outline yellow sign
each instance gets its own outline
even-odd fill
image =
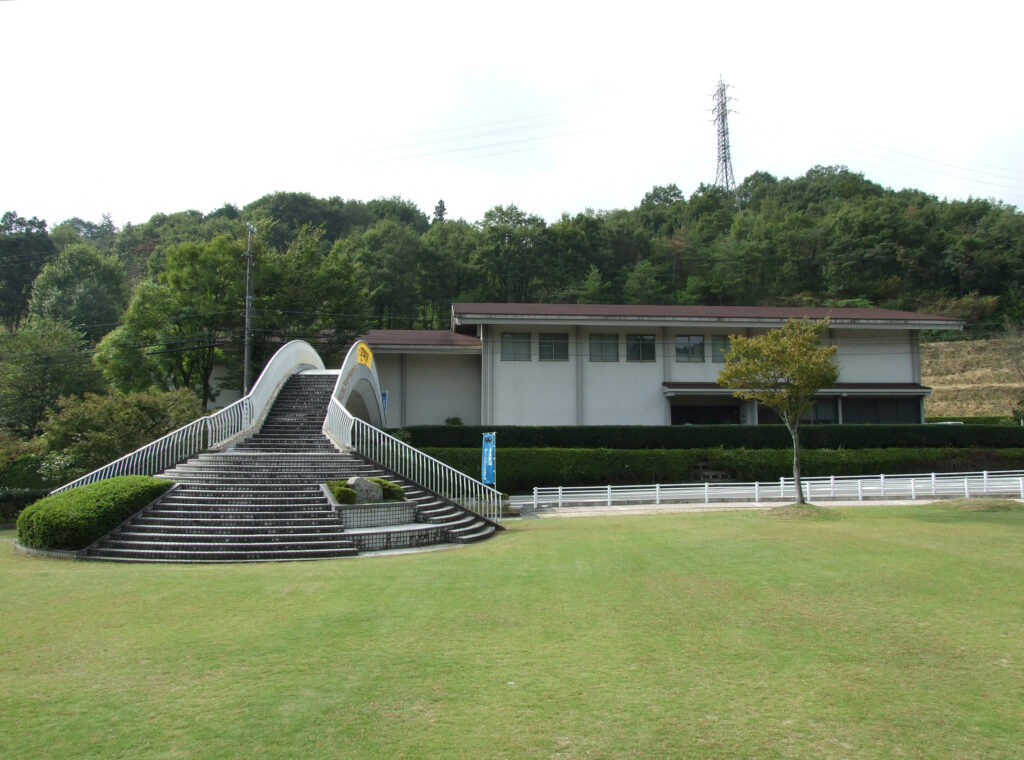
[[[373,355],[367,344],[361,342],[357,348],[357,353],[358,363],[363,364],[369,368],[372,368]]]

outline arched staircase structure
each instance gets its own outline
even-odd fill
[[[120,474],[152,474],[175,482],[164,495],[79,554],[82,559],[146,562],[230,562],[308,560],[480,541],[500,531],[501,494],[402,443],[382,431],[385,415],[371,347],[360,341],[351,348],[340,370],[327,370],[317,352],[306,342],[295,341],[279,349],[246,397],[215,414],[202,419],[57,490],[62,490]],[[380,477],[399,485],[405,493],[404,501],[369,505],[338,505],[324,483],[355,476]]]

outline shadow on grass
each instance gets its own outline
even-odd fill
[[[800,504],[794,503],[786,505],[774,507],[761,514],[765,517],[776,519],[810,520],[815,521],[826,521],[837,520],[842,517],[838,511],[812,504]]]

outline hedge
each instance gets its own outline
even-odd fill
[[[783,425],[688,425],[684,426],[502,426],[485,428],[480,426],[415,426],[392,431],[415,447],[480,448],[483,433],[495,432],[498,446],[504,448],[704,449],[708,448],[781,449],[791,446],[791,435]],[[801,441],[805,449],[922,448],[1024,448],[1024,427],[1003,425],[865,425],[806,425],[801,428]]]
[[[17,519],[17,540],[24,546],[41,549],[81,550],[110,531],[133,514],[146,506],[172,486],[171,481],[144,476],[125,476],[105,480],[65,491],[41,499],[25,509]]]
[[[770,481],[792,476],[792,453],[790,449],[669,449],[649,450],[547,448],[543,449],[505,448],[497,452],[497,488],[506,493],[529,493],[534,486],[580,486],[699,482],[710,470],[727,479],[741,482]],[[810,450],[802,452],[802,473],[806,476],[919,473],[1024,469],[1024,449],[949,449],[945,448],[875,449]],[[480,450],[464,448],[427,448],[426,453],[474,478],[480,476]]]

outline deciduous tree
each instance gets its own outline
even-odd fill
[[[54,407],[59,397],[101,390],[102,383],[99,375],[92,366],[88,346],[83,335],[64,323],[46,318],[31,318],[23,322],[21,328],[12,334],[0,334],[0,426],[25,439],[34,436],[48,409]]]
[[[828,319],[819,322],[790,320],[781,328],[753,337],[733,336],[725,353],[725,364],[718,377],[718,384],[733,390],[733,396],[753,400],[777,412],[790,432],[793,443],[793,471],[797,503],[805,503],[800,476],[800,439],[799,430],[801,419],[810,412],[816,402],[814,396],[817,391],[836,382],[840,371],[833,361],[837,346],[820,344],[821,337],[828,331]]]
[[[59,319],[82,330],[90,341],[95,342],[116,326],[119,318],[127,303],[128,292],[124,267],[116,258],[102,254],[88,243],[80,242],[66,246],[57,257],[44,266],[34,283],[29,308],[30,315]]]
[[[0,220],[0,321],[10,332],[27,313],[32,284],[43,266],[56,255],[56,249],[47,232],[46,222],[37,218],[25,219],[13,211],[4,213]]]

